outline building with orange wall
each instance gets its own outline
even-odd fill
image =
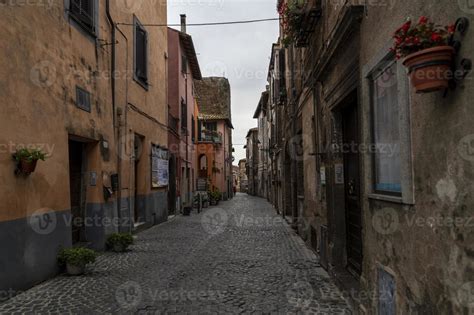
[[[232,137],[231,104],[230,84],[226,78],[218,77],[208,77],[196,82],[196,94],[199,107],[199,111],[197,129],[197,153],[198,181],[207,180],[210,186],[207,188],[212,190],[217,189],[221,192],[224,200],[233,197],[232,150]]]

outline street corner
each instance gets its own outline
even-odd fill
[[[42,208],[35,211],[28,219],[28,226],[36,233],[40,235],[47,235],[52,233],[56,228],[58,219],[55,211],[51,209],[47,208]]]
[[[229,215],[226,210],[222,208],[215,207],[205,211],[202,215],[201,220],[201,224],[203,228],[208,234],[213,235],[217,235],[223,233],[229,221]]]
[[[394,233],[398,230],[399,224],[399,216],[396,210],[392,208],[384,208],[380,210],[377,210],[374,214],[372,218],[372,226],[376,232],[382,235],[389,235]]]
[[[136,307],[142,302],[143,298],[143,292],[142,288],[138,282],[131,281],[127,281],[119,286],[115,291],[115,299],[118,304],[120,308],[128,310]]]

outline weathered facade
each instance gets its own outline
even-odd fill
[[[170,188],[168,194],[168,199],[170,203],[170,212],[181,211],[183,207],[191,203],[195,190],[197,167],[195,141],[196,143],[195,107],[196,101],[194,91],[194,81],[202,79],[201,73],[193,42],[192,37],[186,33],[186,15],[181,15],[181,31],[168,28],[168,52],[169,57],[168,68],[168,84],[169,130],[168,142],[171,153],[170,160]]]
[[[271,196],[271,184],[270,175],[272,170],[271,167],[270,155],[271,119],[271,113],[269,110],[269,95],[268,91],[262,92],[262,94],[253,118],[258,120],[258,156],[259,154],[257,169],[258,185],[256,194],[269,200]]]
[[[240,192],[247,193],[248,187],[248,180],[246,166],[246,159],[241,159],[238,164],[239,170],[239,185],[238,189]]]
[[[232,154],[233,150],[232,141],[231,98],[231,93],[229,81],[225,78],[215,77],[207,77],[195,82],[196,94],[197,100],[199,107],[199,113],[197,123],[197,143],[196,154],[199,173],[198,180],[210,183],[208,190],[218,189],[222,194],[223,199],[226,200],[233,197],[233,177],[232,166],[233,158]]]
[[[248,183],[248,189],[247,193],[251,195],[258,195],[259,180],[258,175],[259,156],[258,143],[258,128],[253,128],[248,131],[246,138],[247,141],[246,146],[246,164]]]
[[[143,27],[140,21],[166,23],[166,5],[144,0],[140,6],[129,7],[110,1],[92,1],[81,7],[79,1],[64,1],[44,2],[44,6],[2,5],[0,24],[4,31],[1,42],[0,75],[6,79],[0,92],[5,104],[2,108],[0,118],[3,129],[0,139],[3,149],[0,156],[1,187],[0,236],[4,254],[0,260],[0,290],[22,290],[57,273],[57,253],[61,247],[69,247],[74,244],[84,244],[96,249],[104,249],[106,235],[116,231],[131,231],[140,223],[151,225],[167,218],[166,183],[158,181],[152,171],[150,156],[167,155],[166,62],[167,41],[165,29]],[[29,175],[15,172],[17,165],[11,158],[20,147],[38,148],[48,155],[46,161],[39,161],[36,170]]]
[[[321,263],[339,282],[353,302],[355,309],[369,314],[452,313],[468,312],[474,277],[473,240],[474,234],[468,223],[472,217],[472,140],[474,129],[471,121],[474,114],[468,100],[474,93],[470,75],[447,93],[416,94],[409,81],[406,69],[390,50],[393,31],[409,17],[427,16],[437,23],[447,25],[464,16],[472,23],[472,13],[465,4],[433,3],[425,0],[396,2],[388,6],[346,0],[342,4],[329,1],[305,1],[299,12],[302,21],[301,29],[290,44],[283,41],[284,33],[273,47],[269,73],[270,107],[275,109],[276,138],[272,144],[274,171],[272,175],[273,190],[277,192],[273,202],[282,215],[291,216],[294,227],[305,241],[320,254]],[[462,36],[459,26],[455,35],[461,42],[456,64],[463,58],[472,59],[473,38],[469,31]],[[279,8],[288,1],[278,1]]]

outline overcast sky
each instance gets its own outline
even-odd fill
[[[245,158],[245,151],[243,147],[248,129],[256,126],[257,122],[253,116],[261,94],[265,90],[267,74],[272,43],[278,39],[278,20],[253,24],[188,27],[186,32],[192,35],[203,76],[226,76],[230,81],[232,97],[232,118],[234,127],[233,138],[235,150],[236,165],[240,159]],[[168,24],[179,24],[179,14],[187,14],[187,23],[203,23],[274,18],[278,17],[276,10],[276,0],[168,0]]]

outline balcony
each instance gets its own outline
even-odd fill
[[[220,132],[209,130],[203,130],[199,138],[199,142],[213,143],[216,144],[222,144],[222,133]]]
[[[322,14],[321,0],[306,0],[303,4],[299,5],[296,0],[280,1],[278,9],[283,20],[284,21],[286,37],[285,38],[287,43],[289,42],[293,43],[296,47],[308,47],[310,37],[315,30],[317,24]]]

